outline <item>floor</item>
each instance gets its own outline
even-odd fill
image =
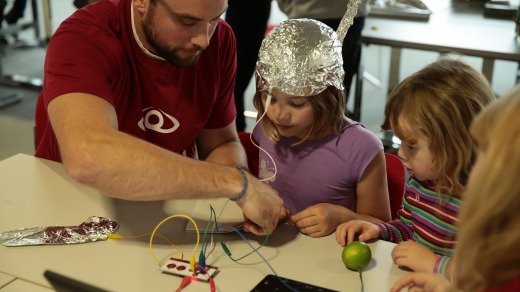
[[[34,118],[34,108],[38,93],[36,89],[1,85],[0,83],[0,96],[16,94],[22,96],[21,101],[0,108],[0,160],[7,158],[18,153],[33,154],[34,150],[34,138],[33,134]],[[390,51],[387,47],[373,45],[364,48],[364,60],[365,68],[361,120],[370,130],[379,135],[387,89],[389,57]],[[6,75],[18,74],[32,78],[42,78],[45,53],[45,47],[37,46],[25,46],[25,42],[30,43],[34,41],[34,33],[30,30],[20,33],[19,37],[22,41],[16,46],[7,48],[0,52],[1,62],[0,72]],[[518,65],[514,62],[496,61],[493,79],[493,89],[498,96],[502,95],[516,84],[516,74]],[[435,53],[415,50],[403,50],[401,66],[401,80],[434,60],[439,56]],[[54,0],[51,4],[52,25],[53,29],[57,28],[63,19],[75,11],[72,1]],[[270,23],[278,23],[286,18],[278,9],[277,5],[274,0]],[[478,68],[483,64],[480,58],[467,57],[463,58]],[[245,95],[252,98],[254,91],[254,81],[252,80]],[[254,112],[254,108],[250,99],[246,101],[246,110]],[[254,118],[248,118],[247,125],[249,131],[254,123]],[[25,20],[30,20],[31,13],[27,10]]]

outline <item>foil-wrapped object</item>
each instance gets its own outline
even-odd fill
[[[259,53],[256,68],[256,77],[257,91],[266,91],[271,93],[273,87],[286,94],[301,96],[309,96],[318,94],[329,86],[333,86],[339,89],[344,89],[343,84],[344,75],[342,54],[341,53],[343,40],[355,17],[360,0],[349,0],[345,14],[340,23],[337,34],[332,28],[318,21],[309,19],[290,19],[282,22],[273,29],[263,41]]]
[[[346,12],[341,21],[338,27],[336,33],[337,31],[338,38],[342,44],[348,30],[353,23],[353,20],[357,13],[360,2],[360,0],[349,0],[348,3]]]
[[[263,41],[260,49],[256,68],[257,90],[271,92],[273,88],[290,95],[303,96],[317,95],[329,86],[333,86],[339,89],[343,89],[344,70],[342,66],[343,62],[341,53],[342,45],[338,39],[334,30],[319,21],[308,19],[291,19],[282,22],[274,28]]]
[[[7,246],[49,245],[68,244],[74,244],[107,240],[107,235],[116,231],[119,225],[116,221],[104,217],[91,216],[84,222],[77,226],[58,226],[40,227],[24,228],[0,233],[0,243]]]

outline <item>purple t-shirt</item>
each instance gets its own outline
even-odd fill
[[[314,141],[307,141],[299,145],[290,146],[299,140],[293,137],[282,137],[278,143],[274,143],[266,137],[261,127],[254,128],[254,136],[260,146],[270,154],[276,163],[277,171],[276,177],[267,181],[273,188],[279,192],[284,201],[286,207],[293,215],[313,205],[320,203],[328,203],[343,206],[355,212],[357,199],[356,194],[356,187],[363,175],[366,168],[383,147],[381,141],[361,124],[355,123],[345,125],[338,135],[333,135]],[[273,162],[265,152],[259,151],[259,178],[263,179],[271,177],[274,173]]]

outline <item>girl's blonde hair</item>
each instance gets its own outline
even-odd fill
[[[333,86],[329,86],[323,91],[316,95],[306,97],[311,104],[314,114],[315,119],[307,136],[296,144],[298,144],[319,136],[323,133],[331,133],[338,134],[344,124],[346,119],[345,112],[345,95],[344,91]],[[260,121],[266,136],[272,141],[276,143],[280,138],[280,133],[273,122],[269,119],[265,117]],[[258,116],[260,117],[264,114],[265,110],[262,100],[262,92],[257,91],[253,99],[253,103],[258,112]]]
[[[471,128],[471,132],[483,154],[479,158],[479,166],[471,176],[467,189],[464,193],[464,204],[460,214],[460,222],[459,237],[454,260],[455,264],[453,280],[455,287],[464,291],[475,291],[494,286],[500,285],[520,274],[520,185],[519,181],[520,169],[520,85],[517,85],[514,89],[487,108],[476,118]]]
[[[433,165],[437,169],[439,176],[435,183],[441,191],[461,195],[477,153],[476,145],[472,141],[469,129],[473,119],[484,106],[492,102],[495,98],[489,83],[481,73],[465,62],[447,57],[441,57],[436,61],[402,81],[390,94],[385,109],[385,117],[382,126],[383,130],[393,130],[395,134],[406,142],[408,138],[399,123],[399,117],[404,118],[408,123],[421,131],[429,140],[429,149],[432,154]]]

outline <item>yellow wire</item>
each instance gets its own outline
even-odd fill
[[[107,237],[111,239],[132,239],[146,236],[150,236],[153,234],[149,233],[147,234],[138,235],[132,236],[125,236],[118,234],[108,234]],[[171,244],[180,254],[180,258],[182,259],[184,257],[182,249],[181,249],[177,246],[171,241],[166,237],[162,235],[158,234],[154,235],[158,237],[159,237]]]
[[[195,253],[198,247],[200,240],[200,235],[198,227],[194,220],[190,217],[186,215],[182,214],[176,214],[178,215],[173,215],[168,217],[163,220],[156,226],[151,235],[149,245],[150,253],[153,259],[161,266],[161,263],[159,259],[154,255],[153,248],[153,239],[158,228],[165,222],[169,220],[174,218],[181,217],[185,218],[191,221],[193,224],[196,230],[197,237],[197,241],[195,246],[191,255],[191,261],[193,262],[195,257]]]

